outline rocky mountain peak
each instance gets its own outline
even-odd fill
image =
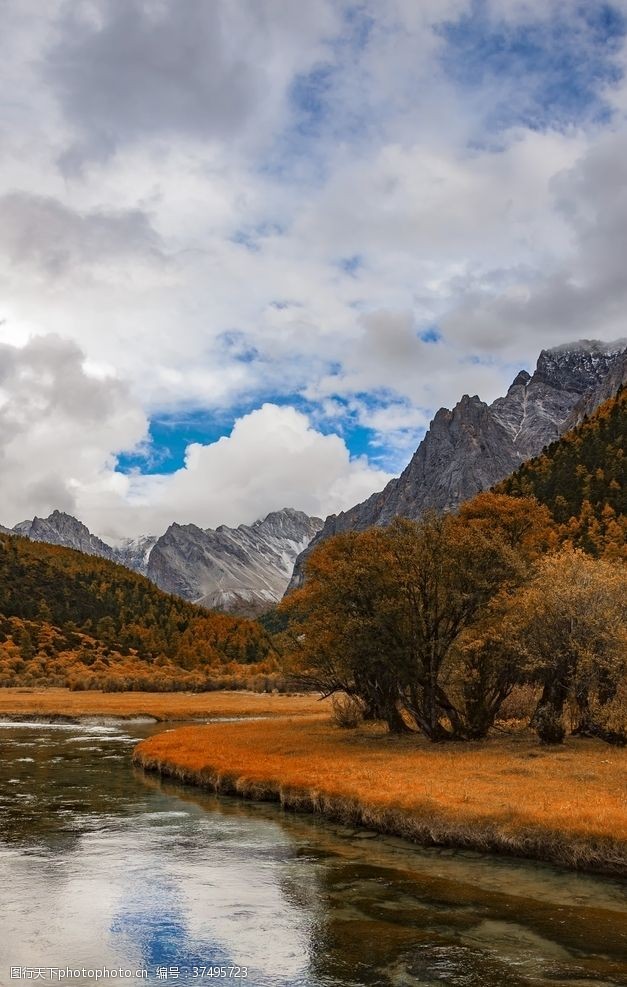
[[[290,508],[284,508],[277,511],[271,512],[263,519],[257,520],[252,527],[275,535],[300,541],[304,537],[304,533],[311,532],[310,538],[322,527],[322,519],[309,516],[303,512]]]
[[[287,508],[271,513],[249,525],[242,524],[235,528],[222,525],[215,529],[202,530],[194,525],[172,524],[163,536],[157,540],[150,554],[147,574],[160,588],[206,606],[252,614],[266,609],[281,598],[289,581],[295,560],[322,526],[322,519],[312,518],[302,512]]]
[[[76,549],[85,553],[114,559],[115,553],[114,549],[99,538],[91,533],[83,523],[71,515],[55,509],[47,518],[40,518],[36,516],[32,519],[19,523],[13,528],[13,532],[34,540]]]
[[[425,436],[400,477],[391,481],[384,489],[348,511],[329,517],[304,554],[297,561],[289,589],[297,587],[302,581],[306,556],[320,541],[338,532],[388,524],[396,515],[417,519],[428,509],[453,510],[480,491],[488,489],[514,471],[524,460],[536,455],[548,444],[557,439],[568,424],[576,407],[581,409],[586,395],[585,413],[590,413],[604,397],[609,381],[613,385],[626,374],[625,339],[607,343],[591,340],[582,340],[570,345],[542,350],[533,375],[522,369],[516,376],[505,395],[488,405],[477,396],[464,395],[452,410],[441,408],[435,415]]]
[[[540,353],[533,379],[560,390],[569,391],[580,395],[594,387],[609,370],[616,357],[627,345],[627,340],[618,340],[612,343],[606,343],[594,340],[581,340],[573,344],[564,345],[544,350]]]
[[[508,390],[508,393],[512,391],[515,388],[522,387],[526,387],[531,379],[531,375],[525,370],[521,370],[517,375]]]

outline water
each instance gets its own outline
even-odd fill
[[[0,987],[28,981],[82,985],[100,983],[198,985],[246,983],[252,987],[329,987],[408,985],[603,987],[627,985],[627,915],[624,886],[617,881],[572,874],[548,867],[452,851],[429,851],[282,812],[274,806],[219,799],[191,788],[167,783],[131,767],[129,755],[135,741],[162,727],[139,722],[111,722],[82,724],[0,724]],[[58,979],[68,966],[80,975]]]

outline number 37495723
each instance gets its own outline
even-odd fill
[[[230,965],[225,965],[215,966],[210,965],[206,966],[192,966],[192,978],[223,979],[246,979],[248,976],[248,968],[244,966]]]

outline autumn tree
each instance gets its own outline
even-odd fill
[[[486,491],[479,494],[461,506],[458,515],[460,520],[487,533],[498,531],[509,546],[526,559],[533,559],[557,545],[556,527],[548,507],[531,496],[525,497],[518,497],[492,491]]]
[[[578,713],[576,732],[598,735],[607,740],[624,741],[627,737],[627,722],[608,728],[605,723],[609,709],[627,672],[627,570],[621,562],[592,558],[581,550],[566,546],[560,552],[540,559],[534,580],[516,595],[512,632],[531,675],[543,688],[533,720],[541,740],[546,743],[560,743],[565,736],[564,713],[567,700],[571,699]]]
[[[399,708],[404,678],[404,663],[406,648],[403,602],[399,596],[393,555],[388,534],[379,527],[361,533],[347,532],[326,541],[308,558],[306,584],[283,601],[278,611],[290,620],[290,635],[298,650],[298,662],[306,680],[327,695],[340,691],[361,699],[369,716],[385,720],[391,732],[400,732],[407,729]]]
[[[394,731],[408,722],[434,741],[467,736],[465,720],[447,685],[458,642],[464,633],[482,619],[499,591],[519,583],[525,569],[521,555],[495,524],[490,527],[451,515],[439,516],[431,514],[419,523],[397,518],[389,528],[343,534],[322,544],[310,557],[304,587],[286,599],[283,609],[294,616],[305,666],[326,692],[341,690],[361,697],[367,708],[374,708]]]

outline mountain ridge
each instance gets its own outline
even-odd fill
[[[214,530],[173,522],[162,536],[148,535],[126,540],[116,547],[103,541],[72,515],[55,509],[49,516],[21,522],[12,529],[4,529],[5,533],[20,535],[34,541],[70,548],[117,563],[148,578],[161,589],[203,606],[241,614],[256,614],[279,601],[288,583],[295,559],[322,525],[322,521],[290,508],[284,508],[248,525],[240,525],[234,529],[222,524]]]
[[[290,579],[295,560],[322,525],[322,520],[292,509],[286,508],[271,513],[250,525],[242,524],[235,528],[222,525],[215,529],[201,529],[193,525],[172,524],[158,541],[150,554],[147,575],[159,587],[207,607],[254,614],[266,609],[280,599]]]
[[[322,528],[296,561],[288,592],[302,584],[306,559],[317,544],[336,533],[387,524],[397,515],[417,519],[427,510],[454,510],[464,501],[498,483],[560,436],[571,418],[584,413],[586,407],[597,407],[605,397],[605,387],[623,374],[627,359],[627,339],[620,339],[610,343],[586,339],[541,351],[533,375],[523,370],[517,374],[504,397],[498,398],[489,405],[478,397],[464,394],[453,409],[441,408],[437,411],[426,434],[400,476],[391,480],[383,490],[345,512],[327,517]]]

